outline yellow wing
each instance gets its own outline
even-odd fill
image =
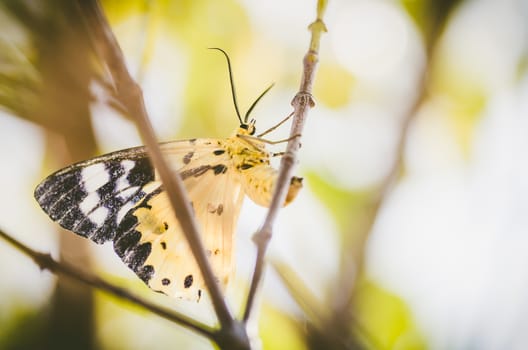
[[[160,182],[156,181],[147,186],[157,186],[157,189],[147,196],[125,215],[118,228],[114,245],[117,253],[152,289],[172,296],[199,300],[204,289],[203,279],[177,219],[173,214],[167,195],[163,190]],[[194,212],[202,233],[202,240],[216,277],[221,285],[225,287],[233,272],[233,237],[244,194],[242,190],[239,175],[233,168],[229,157],[217,140],[202,139],[197,141],[194,149],[182,154],[179,142],[164,145],[163,150],[168,157],[171,165],[179,171],[189,195]],[[178,164],[183,159],[183,166],[178,168]]]

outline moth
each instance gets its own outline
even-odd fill
[[[205,288],[204,282],[196,262],[173,211],[156,169],[152,165],[144,147],[136,147],[107,154],[71,165],[50,175],[36,187],[34,195],[41,208],[62,227],[97,243],[112,242],[115,252],[130,269],[153,290],[175,297],[199,301]],[[270,165],[272,154],[266,148],[266,141],[262,137],[265,133],[255,136],[255,120],[247,121],[251,110],[268,89],[255,101],[242,120],[237,108],[234,86],[231,85],[236,111],[241,125],[230,137],[222,139],[204,138],[170,142],[159,144],[171,169],[178,172],[186,188],[195,217],[199,225],[205,249],[218,283],[224,288],[233,275],[234,236],[241,207],[245,196],[262,206],[269,206],[279,172]],[[285,205],[293,200],[302,186],[302,178],[292,176]],[[224,53],[228,61],[230,77],[232,77],[228,56]]]

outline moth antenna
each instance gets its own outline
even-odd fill
[[[275,83],[272,83],[270,86],[265,89],[253,103],[248,110],[245,115],[244,119],[244,123],[247,123],[248,118],[251,112],[264,95],[273,87]]]
[[[231,89],[233,101],[237,116],[239,120],[241,125],[245,125],[245,120],[243,121],[240,114],[237,101],[234,83],[231,65],[230,59],[228,55],[223,49],[215,47],[212,47],[207,49],[210,49],[217,50],[223,53],[227,61]]]

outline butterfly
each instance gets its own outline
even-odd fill
[[[175,297],[199,301],[205,288],[203,278],[171,206],[156,169],[152,165],[143,146],[118,151],[74,164],[56,172],[44,179],[35,189],[34,196],[43,210],[62,227],[97,243],[113,242],[114,250],[124,263],[144,282],[153,290]],[[269,206],[279,172],[270,165],[272,154],[266,148],[266,141],[259,136],[255,136],[255,120],[247,121],[249,113],[259,99],[267,92],[269,88],[253,103],[243,121],[236,108],[241,126],[228,138],[203,138],[161,143],[160,147],[171,169],[178,172],[188,193],[195,218],[199,224],[205,249],[217,281],[224,289],[233,274],[234,235],[240,210],[245,196],[262,206]],[[292,176],[285,205],[293,200],[302,186],[302,178]],[[233,98],[236,106],[236,98],[232,86]]]

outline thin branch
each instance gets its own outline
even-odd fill
[[[114,81],[117,97],[127,109],[129,113],[136,123],[141,136],[145,144],[151,160],[158,172],[168,196],[175,215],[179,222],[202,274],[207,288],[210,294],[214,309],[222,328],[232,328],[235,322],[226,304],[219,286],[216,282],[202,243],[197,223],[194,218],[188,197],[179,174],[171,171],[167,165],[159,147],[144,104],[143,95],[140,88],[130,75],[126,67],[123,54],[100,5],[98,0],[86,1],[77,0],[79,5],[87,16],[95,45],[98,53],[106,64]]]
[[[294,115],[290,135],[291,139],[288,144],[284,155],[282,158],[277,181],[272,200],[263,225],[253,237],[254,242],[257,246],[257,253],[254,271],[245,307],[243,318],[244,322],[247,322],[251,314],[257,290],[261,282],[264,266],[264,259],[268,245],[273,233],[273,226],[279,210],[282,206],[285,200],[287,194],[288,186],[297,162],[297,153],[300,147],[301,142],[301,137],[292,137],[295,135],[302,135],[304,124],[308,114],[309,109],[314,106],[314,102],[311,93],[317,65],[321,34],[326,31],[326,27],[323,21],[323,17],[327,4],[327,0],[318,0],[317,9],[317,18],[309,27],[311,34],[311,40],[309,49],[303,60],[303,74],[299,91],[293,99],[292,104],[294,111]]]
[[[414,121],[419,111],[427,100],[431,67],[437,42],[448,18],[449,10],[455,7],[456,0],[449,5],[441,19],[436,23],[437,27],[425,43],[425,62],[419,73],[416,89],[417,92],[410,104],[401,123],[391,166],[373,195],[366,213],[366,221],[358,240],[351,241],[351,246],[345,247],[344,252],[355,252],[354,256],[345,261],[337,282],[341,287],[333,298],[334,302],[333,308],[336,322],[348,322],[353,316],[352,306],[355,299],[357,281],[363,270],[365,245],[379,214],[380,209],[394,188],[401,173],[404,165],[404,152],[410,127]]]
[[[360,236],[359,240],[353,240],[354,247],[349,247],[343,251],[353,252],[357,252],[353,259],[349,260],[348,268],[346,268],[341,272],[343,285],[347,287],[342,289],[347,297],[346,306],[341,305],[337,306],[335,310],[351,310],[347,307],[353,302],[356,282],[363,268],[365,244],[378,216],[381,207],[392,191],[403,169],[403,155],[409,130],[411,125],[415,118],[426,97],[426,67],[420,75],[417,89],[418,93],[401,124],[396,147],[394,150],[393,162],[388,173],[384,178],[376,191],[372,196],[371,201],[368,206],[365,225]],[[343,281],[348,279],[348,283]]]
[[[165,309],[134,295],[127,291],[93,275],[84,272],[65,262],[59,262],[53,259],[50,254],[46,254],[38,252],[28,247],[4,232],[0,229],[0,237],[29,257],[42,269],[46,269],[56,274],[66,276],[80,282],[137,305],[159,316],[179,324],[211,339],[216,337],[216,331],[209,326],[188,317],[175,311]]]
[[[418,93],[412,102],[401,123],[396,146],[393,152],[393,160],[388,172],[376,190],[367,206],[365,216],[365,221],[359,234],[357,239],[350,240],[350,243],[345,245],[342,251],[345,254],[341,270],[336,282],[337,288],[332,298],[333,320],[333,324],[350,324],[350,322],[357,323],[354,316],[353,305],[357,291],[357,281],[361,276],[364,266],[364,254],[366,242],[372,230],[378,216],[380,209],[393,189],[402,171],[403,165],[403,155],[409,130],[411,125],[415,118],[418,111],[426,99],[428,67],[427,63],[419,77],[418,85],[416,89]]]
[[[307,318],[315,325],[323,328],[324,320],[328,319],[328,315],[324,311],[329,309],[323,307],[316,297],[299,277],[287,264],[274,260],[270,260],[269,263],[273,270],[275,271],[293,299],[301,309]]]

